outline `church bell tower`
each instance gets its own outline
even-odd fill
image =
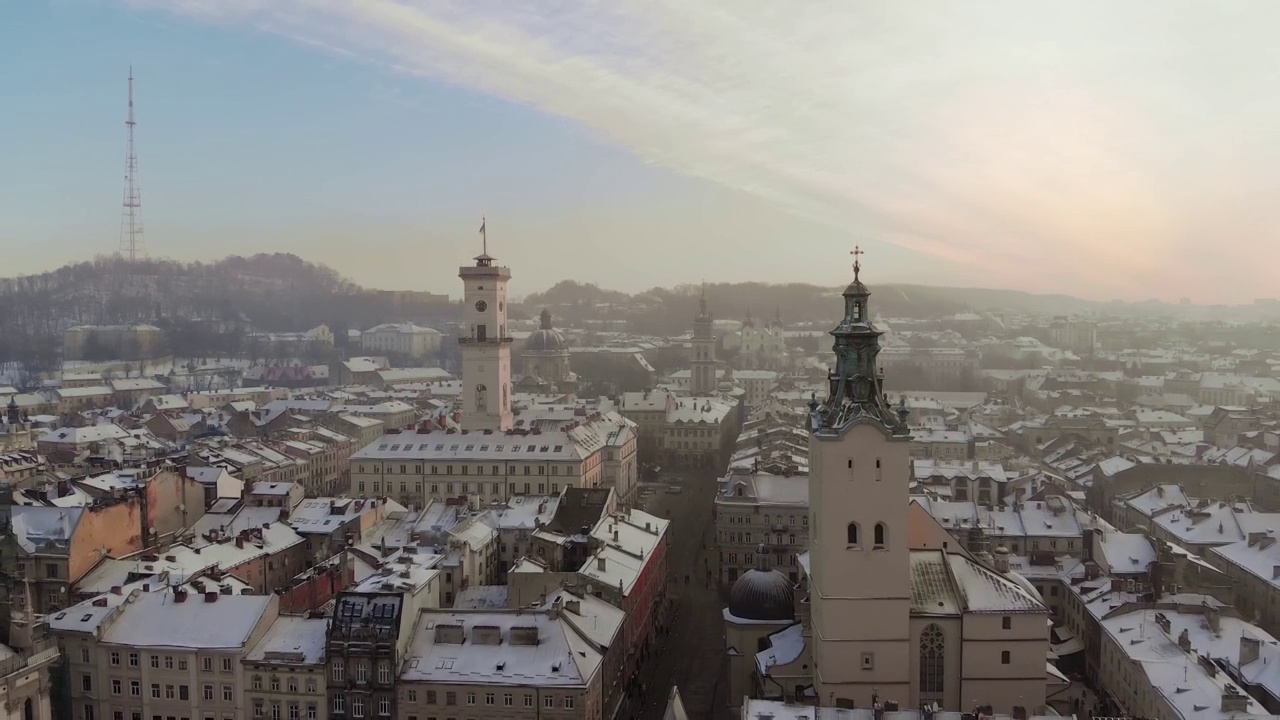
[[[458,339],[463,361],[462,429],[470,431],[487,430],[508,431],[513,423],[510,401],[511,351],[512,339],[507,332],[507,284],[511,276],[509,268],[496,265],[496,260],[487,254],[487,237],[484,252],[475,258],[475,266],[462,266],[458,273],[464,284],[463,322],[464,334]]]
[[[880,333],[870,319],[868,303],[870,292],[860,279],[860,262],[854,261],[854,279],[843,292],[844,316],[832,332],[836,365],[829,373],[827,399],[810,403],[810,593],[815,687],[822,702],[847,700],[859,707],[869,707],[874,700],[896,700],[905,704],[911,701],[910,609],[911,599],[908,514],[910,467],[906,411],[889,406],[877,364]]]
[[[715,337],[712,330],[713,320],[709,311],[704,284],[699,304],[699,314],[695,317],[693,335],[691,346],[693,357],[691,367],[690,390],[693,395],[711,395],[717,387],[715,348]]]

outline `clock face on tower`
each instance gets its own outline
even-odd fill
[[[484,312],[487,308],[487,304],[484,300],[480,300],[475,303],[476,310],[480,312]]]

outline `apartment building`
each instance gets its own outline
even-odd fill
[[[246,654],[267,632],[278,614],[276,596],[224,595],[213,591],[199,597],[179,588],[171,592],[132,592],[125,596],[109,594],[53,615],[47,625],[64,650],[69,687],[71,720],[153,720],[157,717],[209,720],[249,720],[251,716],[244,706],[243,660]]]
[[[561,615],[580,611],[580,600],[569,599],[546,610],[423,611],[413,622],[413,636],[397,688],[401,719],[454,718],[458,720],[522,720],[526,719],[591,720],[603,717],[604,695],[602,691],[603,655],[597,643]]]
[[[724,587],[729,587],[746,571],[758,569],[774,569],[787,576],[790,582],[797,583],[800,577],[799,556],[807,551],[809,539],[809,480],[807,475],[779,475],[742,468],[734,468],[720,482],[720,488],[714,503],[713,521],[719,556],[717,581]],[[762,545],[767,551],[763,557],[757,556]]]
[[[1280,633],[1280,554],[1280,544],[1277,544],[1274,530],[1250,532],[1246,539],[1212,548],[1205,554],[1205,559],[1221,570],[1230,580],[1234,590],[1234,605],[1244,616],[1256,618],[1257,623],[1274,635]]]
[[[635,478],[636,434],[619,430],[631,427],[629,421],[614,412],[588,414],[555,430],[454,431],[429,431],[391,432],[351,456],[351,479],[356,492],[390,496],[405,505],[425,506],[429,501],[466,495],[475,506],[506,501],[513,496],[558,494],[566,487],[589,488],[600,487],[609,476]],[[634,484],[634,480],[614,480],[619,486]]]
[[[323,720],[328,717],[325,687],[325,648],[328,619],[295,615],[279,615],[262,638],[244,658],[245,700],[251,717],[275,720]],[[203,699],[209,700],[210,686],[202,689]]]

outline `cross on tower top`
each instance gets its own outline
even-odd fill
[[[855,275],[855,279],[857,281],[860,270],[860,256],[865,253],[861,250],[859,245],[855,245],[855,249],[849,253],[855,257],[853,267]]]

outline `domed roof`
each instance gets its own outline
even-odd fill
[[[544,308],[541,314],[541,328],[530,335],[524,345],[524,352],[558,353],[567,351],[567,344],[559,332],[552,328],[550,312]]]
[[[753,569],[748,571],[738,578],[730,591],[728,609],[733,616],[743,619],[769,621],[788,621],[794,619],[794,592],[791,582],[777,570],[762,571]]]
[[[857,296],[869,296],[870,292],[866,285],[860,280],[855,278],[855,280],[848,285],[842,293],[844,297]]]

